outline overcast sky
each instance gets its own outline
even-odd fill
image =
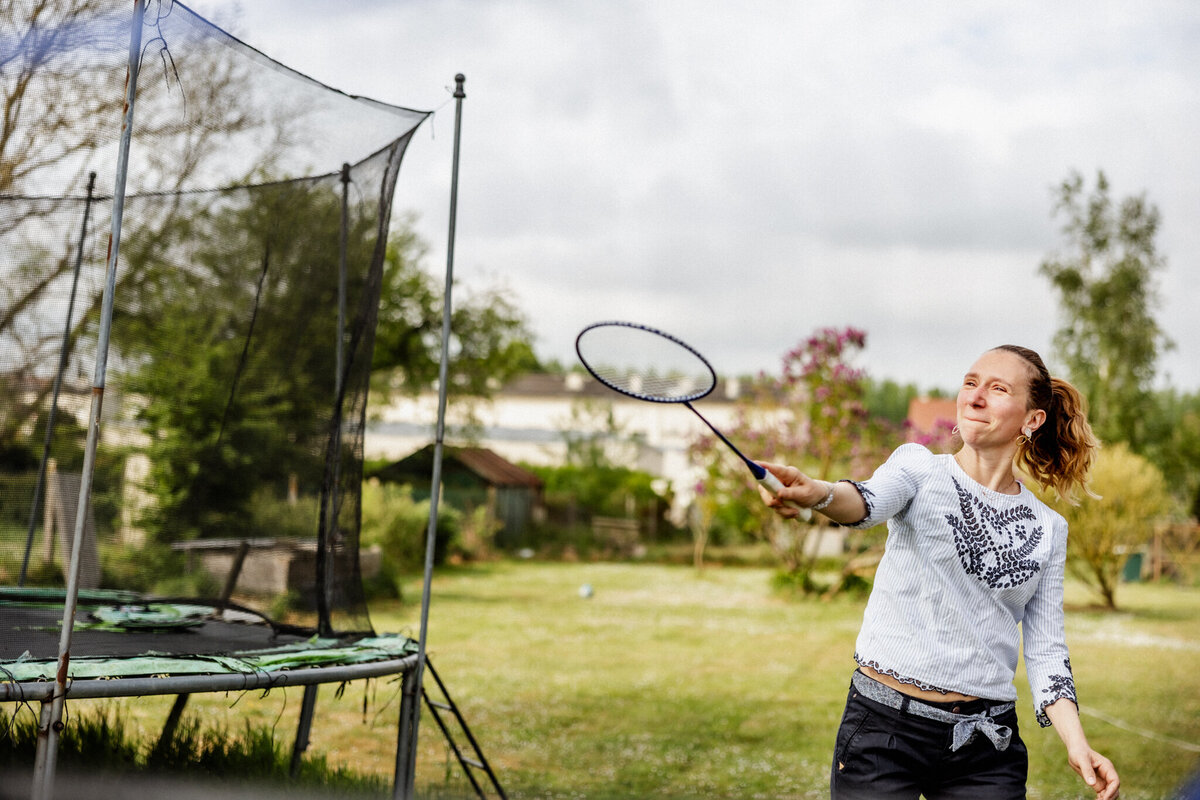
[[[438,113],[418,131],[401,173],[397,206],[419,214],[418,230],[432,247],[427,267],[440,275],[445,268],[456,72],[466,74],[455,264],[458,292],[500,285],[510,290],[534,327],[539,355],[572,363],[574,336],[586,323],[623,318],[664,327],[705,352],[721,374],[777,370],[782,355],[817,327],[854,325],[869,333],[862,364],[876,377],[952,389],[979,352],[1006,341],[1035,347],[1050,360],[1058,304],[1037,266],[1065,243],[1052,212],[1052,188],[1077,169],[1092,187],[1098,169],[1107,173],[1114,198],[1143,194],[1162,212],[1159,320],[1177,346],[1160,364],[1164,380],[1185,391],[1200,389],[1200,145],[1200,2],[865,2],[861,0],[704,1],[430,0],[192,0],[188,5],[279,61],[346,92]]]

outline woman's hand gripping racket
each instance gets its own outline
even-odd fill
[[[777,477],[747,457],[693,406],[691,402],[709,395],[716,386],[716,374],[709,362],[697,351],[682,341],[660,330],[634,323],[610,321],[595,323],[584,328],[576,338],[576,350],[581,362],[596,379],[609,388],[630,397],[649,402],[682,404],[692,411],[725,444],[743,461],[757,481],[775,495],[784,487]],[[803,518],[808,519],[812,511],[788,500],[787,503],[801,509]]]

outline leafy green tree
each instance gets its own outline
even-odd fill
[[[1145,425],[1146,429],[1145,455],[1161,470],[1173,495],[1188,507],[1190,515],[1200,520],[1200,393],[1182,393],[1174,389],[1165,389],[1155,393],[1147,410]]]
[[[337,282],[338,248],[341,208],[334,194],[303,183],[287,183],[259,193],[254,202],[198,203],[184,225],[155,232],[152,247],[145,239],[132,242],[126,257],[141,277],[132,301],[114,319],[113,343],[119,343],[122,360],[140,365],[128,379],[129,390],[144,399],[139,415],[149,435],[150,489],[156,500],[149,520],[162,539],[231,535],[251,527],[252,501],[263,486],[282,496],[290,479],[312,493],[323,479],[323,445],[336,389],[335,369]],[[363,216],[348,231],[348,256],[354,263],[371,244],[372,222]],[[175,248],[200,229],[207,229],[200,246],[188,246],[186,267],[177,266]],[[347,297],[357,297],[363,290],[363,276],[350,273]]]
[[[1162,475],[1148,460],[1135,454],[1125,444],[1117,444],[1102,449],[1092,470],[1091,489],[1099,497],[1086,497],[1076,506],[1055,497],[1044,496],[1067,520],[1070,530],[1068,541],[1068,570],[1098,595],[1107,608],[1117,609],[1116,596],[1121,571],[1128,554],[1151,540],[1156,522],[1162,519],[1173,509]]]
[[[618,420],[611,400],[580,399],[572,403],[569,412],[569,419],[564,422],[560,432],[565,444],[565,463],[570,466],[586,469],[607,468],[619,463],[636,462],[642,434],[631,432]]]
[[[373,480],[364,483],[362,501],[362,541],[364,545],[379,545],[383,555],[386,579],[395,582],[402,574],[420,574],[424,562],[425,546],[429,516],[430,500],[414,500],[411,486],[381,483]],[[461,537],[463,524],[462,513],[446,504],[440,505],[435,534],[434,562],[439,565],[444,563],[447,554]]]
[[[1128,443],[1137,453],[1147,444],[1143,418],[1150,396],[1159,356],[1171,344],[1153,316],[1158,304],[1155,276],[1165,264],[1154,241],[1160,224],[1160,212],[1141,195],[1117,201],[1110,197],[1109,182],[1101,170],[1090,193],[1078,173],[1071,174],[1056,190],[1055,214],[1065,217],[1063,232],[1068,244],[1065,252],[1046,259],[1039,268],[1059,294],[1062,323],[1054,338],[1055,352],[1068,371],[1071,380],[1088,398],[1093,426],[1103,441]]]
[[[533,465],[527,467],[543,480],[546,505],[562,508],[573,507],[584,519],[595,516],[636,517],[658,513],[663,500],[656,489],[656,479],[649,473],[623,466],[609,464],[593,467],[584,467],[574,463],[556,467]]]
[[[292,182],[258,188],[252,196],[231,192],[215,203],[210,197],[189,206],[177,223],[130,241],[125,256],[138,280],[125,295],[132,298],[116,317],[113,341],[120,344],[123,361],[140,365],[131,378],[130,391],[150,399],[138,414],[149,432],[154,528],[169,539],[226,535],[252,526],[253,509],[265,488],[281,498],[290,483],[312,494],[324,479],[324,443],[336,389],[335,363],[337,290],[341,209],[337,194],[321,184]],[[440,354],[440,298],[418,262],[423,246],[406,223],[391,235],[383,274],[372,366],[405,387],[435,375]],[[483,393],[491,377],[527,366],[532,357],[523,320],[513,306],[497,301],[466,303],[455,314],[465,381],[455,384],[460,391]],[[352,214],[347,239],[348,263],[366,263],[374,246],[375,227],[369,214]],[[351,270],[346,288],[349,315],[356,313],[366,277]]]
[[[443,283],[424,267],[423,260],[429,249],[413,230],[413,217],[405,217],[389,242],[384,270],[383,289],[373,359],[374,381],[371,389],[384,399],[392,392],[415,393],[432,385],[438,377],[441,349]],[[511,295],[501,288],[491,288],[460,294],[457,285],[452,302],[449,382],[448,390],[459,395],[487,397],[493,389],[522,373],[542,371],[533,350],[528,322]]]
[[[902,385],[890,379],[879,381],[868,378],[864,381],[864,396],[863,401],[871,418],[883,419],[897,426],[903,426],[907,418],[911,401],[922,394],[916,385],[911,383]]]

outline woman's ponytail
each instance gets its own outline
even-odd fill
[[[1043,409],[1047,415],[1044,424],[1029,437],[1022,436],[1018,441],[1016,464],[1044,488],[1051,489],[1070,502],[1076,502],[1079,491],[1091,495],[1087,483],[1099,444],[1088,421],[1086,400],[1076,388],[1065,380],[1051,377],[1040,356],[1030,349],[1012,345],[1005,345],[998,348],[1018,355],[1031,366],[1030,407]]]

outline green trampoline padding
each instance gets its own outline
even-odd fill
[[[71,680],[98,679],[111,679],[165,675],[238,674],[267,672],[335,665],[357,664],[401,658],[419,651],[417,642],[403,635],[379,635],[344,644],[334,639],[311,638],[305,641],[265,650],[227,655],[201,655],[191,656],[165,655],[149,652],[133,657],[111,658],[73,658],[68,666]],[[0,663],[0,674],[6,682],[53,681],[57,664],[55,660],[18,659]]]
[[[211,606],[182,604],[154,603],[140,603],[132,605],[103,606],[90,611],[90,615],[101,624],[112,628],[130,630],[173,630],[202,626],[217,610]]]
[[[52,605],[62,605],[65,595],[64,589],[51,587],[22,587],[0,586],[0,603],[9,602],[35,603],[42,602]],[[128,604],[137,603],[143,599],[143,595],[133,591],[112,589],[78,589],[77,600],[80,605],[115,604]]]

